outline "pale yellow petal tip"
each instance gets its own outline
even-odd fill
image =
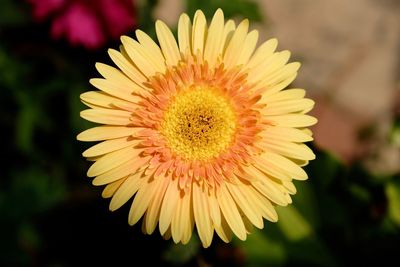
[[[100,62],[96,62],[95,64],[95,68],[98,70],[100,69],[98,68],[102,68],[100,67],[105,66],[105,64]]]
[[[92,141],[90,137],[92,136],[88,135],[88,131],[89,133],[91,129],[88,129],[80,133],[76,136],[77,140],[86,142],[88,141]]]
[[[291,57],[291,52],[288,50],[284,50],[280,52],[282,56],[289,58]]]
[[[80,112],[80,117],[84,119],[85,119],[86,115],[86,113],[89,111],[87,109]]]
[[[279,43],[277,38],[272,38],[268,40],[264,43],[268,43],[273,49],[274,50],[276,49]]]
[[[101,197],[105,199],[112,197],[110,196],[112,195],[108,192],[103,190],[102,194],[101,192]]]
[[[279,219],[277,215],[276,217],[272,218],[269,218],[268,220],[273,223],[277,223]]]
[[[155,25],[156,29],[160,27],[169,27],[161,20],[156,20]]]
[[[83,139],[85,139],[83,134],[85,133],[83,132],[82,132],[80,133],[76,136],[76,139],[79,141],[86,141]]]
[[[85,101],[86,100],[89,93],[90,92],[85,92],[81,94],[80,95],[80,99],[81,101]]]
[[[148,35],[146,33],[139,29],[136,29],[135,31],[135,35],[137,36],[144,35]]]
[[[123,45],[122,45],[123,47],[126,43],[131,41],[132,40],[129,36],[123,35],[120,37],[120,39]]]
[[[238,239],[241,239],[239,240],[245,241],[247,238],[247,234],[245,231],[243,234],[237,235]]]
[[[293,67],[296,72],[299,70],[302,64],[299,62],[293,62],[290,64],[293,64]]]
[[[80,112],[80,117],[82,118],[90,121],[90,119],[89,119],[92,114],[92,111],[94,111],[94,109],[86,109]]]
[[[220,16],[224,16],[223,10],[220,8],[218,8],[214,14],[214,16],[218,16],[216,15]]]
[[[129,37],[125,35],[121,35],[120,38],[120,39],[123,44],[124,40],[125,40]]]
[[[118,203],[116,203],[110,202],[109,206],[109,210],[112,212],[116,211],[120,206],[116,204],[120,204]]]
[[[312,120],[312,124],[310,125],[314,125],[318,123],[318,119],[316,117],[312,117],[311,115]]]
[[[87,176],[90,177],[94,177],[98,174],[94,172],[92,167],[93,165],[88,169],[87,174]],[[95,183],[95,179],[94,181],[93,179],[92,184],[97,186]]]
[[[96,80],[100,78],[91,78],[90,80],[89,78],[89,83],[94,86],[95,86]]]
[[[179,18],[180,21],[181,19],[184,20],[182,19],[189,20],[190,20],[190,18],[187,13],[182,13]]]
[[[197,16],[205,17],[205,16],[202,10],[198,9],[197,9],[194,15],[194,18],[199,17]]]

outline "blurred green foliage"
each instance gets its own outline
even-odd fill
[[[107,200],[100,199],[100,189],[92,187],[85,174],[88,166],[80,154],[87,146],[76,141],[75,135],[91,125],[78,117],[83,107],[79,100],[79,94],[91,88],[88,83],[89,78],[96,76],[94,65],[95,61],[110,62],[104,49],[90,52],[80,48],[71,48],[66,42],[50,40],[48,23],[38,24],[31,20],[29,5],[25,1],[2,0],[0,6],[0,120],[2,130],[2,177],[0,181],[0,266],[41,265],[69,265],[124,264],[134,259],[147,261],[149,265],[178,266],[286,266],[295,265],[318,266],[329,266],[382,264],[396,258],[400,239],[400,174],[386,174],[383,178],[369,173],[358,163],[346,166],[328,152],[317,151],[317,159],[306,167],[310,181],[295,183],[298,191],[293,198],[294,205],[278,209],[280,220],[276,223],[265,222],[264,230],[255,230],[244,243],[235,239],[233,243],[227,244],[216,238],[209,249],[202,249],[197,238],[193,237],[188,246],[173,245],[171,241],[163,241],[158,235],[144,236],[140,231],[140,226],[129,227],[126,221],[127,206],[112,214],[107,209]],[[222,0],[214,1],[186,0],[187,12],[191,15],[200,7],[209,18],[218,7],[222,7],[227,17],[244,17],[258,21],[264,20],[255,1],[245,0]],[[152,11],[156,4],[156,0],[146,1],[138,1],[139,28],[154,35]],[[390,138],[395,146],[399,144],[399,118],[394,123]],[[106,46],[118,48],[118,41],[110,41]],[[151,251],[154,257],[147,258],[147,251]]]
[[[190,17],[194,17],[193,16],[196,10],[201,9],[209,19],[212,17],[216,9],[220,8],[224,11],[224,15],[229,18],[233,17],[238,16],[242,18],[247,18],[252,21],[261,21],[262,17],[256,1],[252,0],[215,0],[211,1],[195,0],[186,0],[186,11]]]

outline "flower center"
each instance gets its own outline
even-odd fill
[[[166,138],[168,144],[172,151],[183,158],[193,160],[207,160],[217,156],[224,151],[230,146],[236,130],[236,117],[233,109],[230,104],[223,95],[219,94],[215,88],[206,88],[198,86],[193,86],[178,93],[167,109],[161,126],[161,131]]]

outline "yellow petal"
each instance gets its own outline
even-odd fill
[[[136,173],[143,165],[149,161],[150,157],[139,158],[138,155],[137,157],[138,152],[135,152],[129,159],[128,161],[124,162],[120,165],[115,168],[109,170],[97,176],[92,182],[92,184],[97,186],[107,184],[115,181],[122,178],[123,177]]]
[[[223,39],[224,21],[224,15],[221,9],[218,9],[215,13],[210,25],[207,36],[207,40],[205,45],[204,56],[204,60],[207,61],[210,67],[214,67],[221,49]]]
[[[283,81],[297,73],[301,65],[299,62],[292,62],[282,67],[278,67],[275,71],[271,72],[264,76],[263,77],[262,79],[265,84],[265,86],[270,87]]]
[[[253,90],[258,90],[262,91],[262,95],[263,99],[260,101],[261,103],[270,96],[275,94],[285,88],[293,82],[297,76],[297,73],[294,73],[294,74],[280,82],[276,84],[269,86],[269,85],[262,82],[258,83],[254,88]]]
[[[263,217],[270,221],[275,222],[278,220],[278,216],[271,202],[254,188],[254,187],[249,185],[242,188],[242,189],[246,194],[248,197],[249,202],[251,202],[254,207],[258,209]]]
[[[206,30],[207,24],[206,19],[202,11],[198,9],[195,13],[193,21],[192,36],[192,52],[194,55],[198,55],[198,53],[201,57],[203,54],[204,47],[206,34]]]
[[[114,97],[110,95],[100,91],[91,91],[81,94],[80,97],[81,99],[84,104],[92,108],[96,108],[100,107],[114,109],[123,109],[127,111],[133,111],[137,108],[136,104],[134,104],[131,102],[125,101],[119,98]]]
[[[108,80],[99,78],[94,78],[89,81],[93,86],[94,86],[100,90],[108,94],[119,98],[123,100],[133,102],[131,103],[136,103],[140,101],[142,97],[132,95],[133,91],[134,90],[129,90],[129,88],[124,87],[120,85],[116,84],[113,83]]]
[[[290,57],[290,52],[286,50],[284,51],[275,53],[269,57],[263,62],[255,67],[249,69],[248,75],[248,79],[250,82],[259,83],[262,87],[266,87],[270,84],[269,81],[268,76],[278,70],[284,67]]]
[[[308,115],[298,114],[290,114],[286,115],[282,115],[270,116],[267,117],[269,121],[275,122],[277,126],[284,127],[294,127],[299,128],[311,126],[317,123],[317,119],[314,117]]]
[[[157,21],[156,22],[156,31],[159,42],[164,56],[166,60],[167,65],[172,66],[176,66],[180,60],[181,59],[178,46],[174,37],[171,31],[165,23],[159,20]]]
[[[259,156],[263,160],[268,163],[269,163],[269,166],[274,166],[289,174],[291,178],[299,180],[305,180],[308,178],[307,174],[303,169],[293,162],[285,157],[282,156],[272,152],[265,152]]]
[[[88,109],[80,112],[80,116],[85,119],[92,122],[111,125],[125,125],[123,126],[130,124],[130,120],[132,113],[127,111],[109,109],[98,108],[94,109]]]
[[[275,94],[271,95],[266,98],[266,102],[275,102],[288,100],[292,100],[304,98],[305,94],[305,90],[303,89],[296,88],[292,89],[289,89],[281,91]]]
[[[135,224],[143,215],[146,211],[151,201],[154,197],[154,192],[156,192],[158,187],[161,186],[163,179],[154,179],[151,177],[149,178],[143,178],[146,179],[142,183],[134,199],[129,212],[128,221],[130,225]]]
[[[162,53],[160,48],[153,40],[153,39],[144,32],[140,30],[136,30],[135,32],[138,40],[142,47],[147,50],[146,54],[150,57],[151,57],[153,62],[159,62],[161,63],[165,61],[165,59]]]
[[[114,152],[112,152],[103,156],[92,165],[89,169],[87,173],[87,177],[92,177],[97,176],[110,170],[121,165],[126,162],[129,161],[138,154],[137,150],[132,147],[128,147]]]
[[[250,32],[246,37],[242,51],[237,61],[237,65],[239,65],[246,64],[249,60],[254,51],[255,48],[257,44],[258,38],[259,35],[257,30],[254,30]]]
[[[140,187],[142,183],[143,179],[139,179],[143,172],[138,172],[138,173],[130,175],[120,186],[113,196],[109,205],[109,209],[114,212],[117,208],[118,209],[128,201],[137,191]]]
[[[290,194],[296,194],[297,190],[294,184],[292,183],[294,182],[283,181],[282,183],[283,185],[287,190]]]
[[[163,200],[160,212],[159,227],[160,233],[163,235],[170,226],[172,220],[173,212],[175,209],[180,196],[179,193],[178,180],[177,178],[172,181],[169,184]],[[169,179],[167,178],[161,177],[161,179]]]
[[[265,42],[257,48],[254,54],[251,58],[248,63],[245,67],[250,69],[254,68],[263,63],[271,56],[272,56],[278,44],[278,40],[274,38],[269,40]]]
[[[184,55],[189,54],[191,54],[191,31],[192,27],[190,19],[188,15],[184,13],[180,16],[178,24],[178,39],[180,52]]]
[[[109,198],[113,196],[115,192],[119,187],[126,179],[127,178],[123,178],[106,185],[102,192],[102,197],[105,198]]]
[[[184,194],[180,194],[182,193],[180,191],[179,197],[173,216],[171,224],[171,235],[173,240],[176,244],[180,242],[182,237],[183,229],[182,225],[181,227],[181,222],[183,219],[182,217],[181,219],[182,208],[184,200]]]
[[[261,111],[264,116],[269,115],[279,115],[298,112],[302,112],[306,110],[311,110],[314,106],[314,101],[310,99],[299,99],[295,100],[291,100],[268,103],[267,102],[267,106]]]
[[[289,142],[285,141],[275,140],[263,140],[261,144],[261,147],[267,151],[271,151],[282,155],[288,157],[296,159],[308,160],[312,160],[316,158],[314,154],[310,148],[303,144]]]
[[[194,225],[194,217],[193,206],[192,193],[189,189],[189,191],[185,193],[185,195],[182,200],[182,205],[180,217],[179,219],[181,224],[180,223],[182,230],[182,236],[181,240],[182,244],[187,244],[190,240],[192,233]]]
[[[117,138],[130,136],[137,132],[137,128],[130,127],[112,126],[99,126],[84,131],[77,136],[77,140],[82,141],[99,141],[112,139]]]
[[[163,73],[165,72],[165,66],[164,62],[154,62],[151,56],[148,55],[148,51],[140,44],[136,41],[126,36],[122,36],[121,41],[126,51],[130,58],[145,76],[150,77],[154,75],[158,72]]]
[[[242,52],[242,51],[247,34],[249,23],[250,22],[246,19],[239,24],[230,41],[229,44],[226,49],[223,60],[224,64],[227,68],[235,66],[238,60],[238,54],[239,56]]]
[[[278,205],[282,206],[286,206],[288,203],[284,193],[278,188],[276,183],[269,179],[265,179],[262,181],[257,181],[252,183],[253,187],[255,188],[266,197],[270,200]]]
[[[164,181],[163,181],[161,186],[156,189],[158,190],[154,193],[154,197],[151,202],[145,216],[145,220],[144,224],[145,228],[147,234],[152,234],[155,229],[159,219],[160,214],[160,210],[165,193],[166,190],[171,180],[165,177]]]
[[[127,76],[117,69],[105,64],[101,63],[96,63],[95,66],[99,73],[106,79],[112,83],[122,88],[126,88],[126,92],[132,93],[134,92],[140,95],[143,91],[143,87],[142,87],[138,85],[127,77]]]
[[[194,216],[199,237],[202,243],[204,248],[209,247],[211,243],[214,231],[211,221],[208,205],[208,201],[205,197],[206,192],[204,192],[199,183],[195,182],[193,184],[193,208]]]
[[[121,70],[125,75],[138,85],[143,87],[143,83],[145,83],[147,79],[146,78],[133,63],[129,61],[126,57],[118,51],[113,49],[108,49],[108,53],[110,57],[113,61]]]
[[[241,191],[242,185],[234,185],[228,182],[227,181],[226,185],[233,198],[237,204],[238,206],[247,218],[258,228],[263,228],[263,222],[262,217],[257,211],[253,205],[252,207],[248,200],[248,196]]]
[[[311,136],[307,134],[302,130],[296,128],[286,127],[270,126],[272,127],[267,127],[264,131],[259,134],[265,139],[269,140],[273,139],[274,140],[278,140],[292,142],[306,142],[311,141],[313,140],[312,136]]]
[[[228,224],[224,216],[221,216],[221,225],[219,226],[215,226],[215,230],[218,235],[225,243],[229,243],[231,241],[233,234],[232,230]]]
[[[225,25],[224,27],[223,36],[223,45],[221,48],[220,54],[223,55],[225,52],[231,40],[236,29],[236,26],[234,21],[232,20],[228,20]]]
[[[275,166],[270,164],[261,158],[257,158],[259,160],[254,162],[254,166],[250,165],[243,168],[249,175],[256,177],[257,178],[253,180],[255,181],[262,181],[271,177],[275,178],[276,179],[285,181],[289,181],[292,179],[288,173],[284,172],[283,172],[278,168]],[[256,169],[254,167],[255,165]]]
[[[91,147],[83,152],[82,155],[85,157],[93,157],[100,156],[129,146],[133,146],[137,145],[140,141],[141,140],[130,140],[130,139],[126,137],[121,137],[123,138],[120,138],[109,140],[104,141],[98,144]]]
[[[243,221],[235,203],[232,197],[224,184],[222,184],[217,192],[217,197],[220,208],[228,225],[239,239],[244,240],[246,239],[246,230]]]
[[[215,192],[210,193],[212,194],[207,194],[208,201],[210,212],[210,214],[214,227],[219,227],[221,224],[221,215],[220,208],[218,202],[216,198]]]

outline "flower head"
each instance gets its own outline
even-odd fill
[[[131,13],[134,10],[133,5],[133,1],[129,0],[37,0],[28,0],[33,5],[33,15],[36,20],[41,21],[52,16],[51,36],[54,38],[66,37],[72,45],[82,45],[90,49],[97,48],[104,44],[107,39],[112,38],[116,38],[125,32],[134,25],[135,21]]]
[[[82,111],[81,116],[86,119],[103,125],[85,131],[78,135],[80,141],[103,141],[85,151],[83,155],[94,162],[88,171],[88,177],[94,177],[93,185],[106,185],[102,197],[111,198],[110,209],[115,211],[133,197],[128,221],[132,225],[143,217],[143,232],[151,234],[158,224],[161,234],[177,242],[188,243],[195,225],[204,248],[210,245],[215,231],[224,242],[229,242],[233,234],[244,241],[252,225],[262,229],[264,218],[270,221],[277,221],[276,205],[284,206],[292,202],[290,195],[296,193],[292,179],[305,180],[307,175],[301,167],[316,156],[303,142],[312,141],[311,132],[305,128],[316,123],[316,119],[304,114],[313,108],[314,101],[304,98],[304,89],[283,89],[294,80],[300,63],[287,63],[290,55],[289,51],[275,52],[277,41],[273,39],[266,42],[256,49],[259,33],[255,30],[248,32],[248,20],[243,20],[237,27],[232,20],[224,21],[223,13],[219,8],[208,27],[203,13],[197,10],[192,23],[186,14],[181,15],[178,26],[178,44],[167,26],[161,21],[155,22],[159,46],[141,30],[136,31],[137,40],[125,36],[121,37],[122,45],[120,51],[109,49],[109,55],[118,68],[98,63],[96,67],[104,78],[91,80],[91,84],[101,90],[83,93],[80,98],[90,109]]]

